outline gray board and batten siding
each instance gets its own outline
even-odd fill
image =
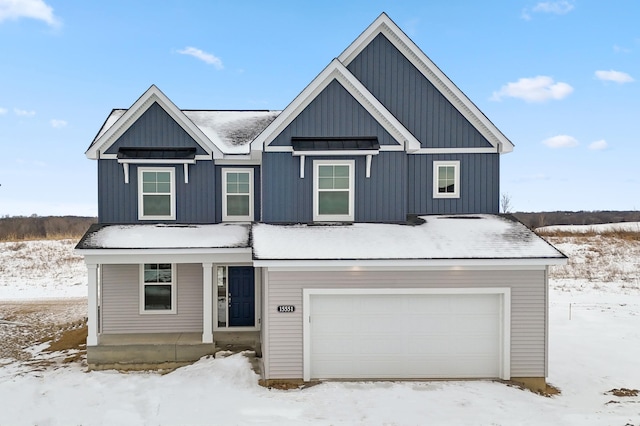
[[[468,121],[383,34],[378,34],[362,52],[347,65],[348,69],[420,142],[422,148],[486,148],[492,146]]]
[[[305,178],[300,178],[300,157],[293,157],[291,153],[264,152],[263,157],[263,201],[262,220],[266,223],[306,223],[313,222],[313,160],[355,160],[354,205],[354,222],[405,222],[407,215],[406,204],[407,178],[407,155],[403,152],[382,152],[372,157],[371,174],[370,178],[366,178],[366,160],[364,156],[340,156],[336,157],[318,156],[307,157],[305,163]]]
[[[303,289],[318,288],[387,288],[391,286],[395,288],[462,288],[511,287],[511,377],[546,377],[546,278],[544,270],[505,270],[499,271],[481,270],[467,271],[327,271],[301,272],[269,271],[266,297],[264,302],[263,351],[266,378],[271,379],[301,379],[303,375],[303,314],[302,307]],[[277,306],[290,305],[297,307],[294,312],[286,315],[278,315]]]
[[[500,154],[426,154],[408,155],[408,184],[408,214],[424,215],[429,214],[498,214],[500,194],[499,185]],[[460,161],[460,198],[433,198],[433,161]]]
[[[117,265],[103,264],[102,268],[101,303],[101,333],[106,334],[202,332],[203,322],[203,291],[202,287],[203,273],[202,264],[177,264],[176,287],[177,314],[140,314],[140,265]]]
[[[129,169],[129,183],[125,183],[123,166],[115,160],[98,160],[98,209],[99,223],[112,224],[123,224],[159,222],[176,223],[215,223],[217,204],[212,192],[217,185],[215,167],[212,161],[198,161],[194,164],[189,165],[189,183],[184,183],[184,172],[183,165],[163,164],[146,164],[142,165],[130,164]],[[160,167],[173,169],[175,174],[176,202],[176,220],[164,221],[157,220],[147,221],[138,219],[138,167]]]

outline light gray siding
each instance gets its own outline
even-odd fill
[[[199,161],[195,164],[189,165],[189,183],[184,183],[184,171],[182,165],[159,165],[147,164],[139,167],[165,167],[174,169],[175,173],[176,201],[176,220],[168,222],[181,223],[214,223],[216,216],[216,201],[215,197],[216,179],[215,167],[212,161]],[[98,160],[98,211],[100,223],[148,223],[148,221],[138,221],[138,165],[130,164],[129,169],[129,183],[124,183],[124,175],[123,166],[115,160]]]
[[[300,379],[303,375],[302,288],[456,288],[511,287],[511,377],[545,377],[546,282],[544,270],[515,270],[495,271],[479,270],[474,271],[373,271],[295,272],[269,271],[264,317],[266,326],[269,330],[265,344],[265,368],[269,379]],[[276,313],[277,305],[294,305],[297,311],[285,315]]]
[[[177,314],[140,314],[139,310],[140,302],[140,265],[102,265],[101,298],[101,322],[103,334],[147,333],[194,332],[202,332],[203,298],[203,270],[201,264],[177,264]]]
[[[415,136],[419,139],[423,148],[482,147],[492,146],[460,113],[389,41],[384,35],[379,34],[347,67],[388,110]]]
[[[499,214],[499,154],[495,154],[444,154],[432,155],[428,154],[408,155],[409,186],[408,191],[408,213],[413,214]],[[460,161],[460,198],[433,198],[433,161],[456,160]]]
[[[333,157],[307,157],[305,163],[305,178],[300,178],[300,160],[289,153],[264,152],[263,157],[263,199],[263,221],[267,223],[307,223],[313,221],[313,160],[328,159],[355,159],[355,192],[354,213],[356,222],[401,222],[406,220],[407,168],[407,155],[403,152],[382,152],[372,157],[371,176],[366,178],[366,161],[364,156],[352,157],[347,156]]]
[[[106,152],[116,154],[120,147],[196,147],[196,154],[206,154],[206,151],[160,106],[154,102],[136,121]]]

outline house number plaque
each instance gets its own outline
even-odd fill
[[[277,312],[284,313],[290,313],[295,311],[295,306],[293,305],[281,305],[277,306]]]

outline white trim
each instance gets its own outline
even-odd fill
[[[222,168],[221,172],[222,178],[221,188],[222,190],[222,218],[223,222],[252,222],[254,218],[254,168]],[[245,216],[238,216],[236,215],[232,216],[227,214],[227,173],[249,173],[249,214]]]
[[[202,343],[213,343],[213,303],[213,270],[212,272],[213,262],[202,262],[203,274],[203,315],[202,313],[203,324]]]
[[[155,102],[161,107],[206,151],[208,155],[218,159],[223,157],[222,151],[162,92],[153,84],[137,101],[100,136],[96,138],[85,154],[90,159],[97,159],[101,158],[101,152],[107,151]]]
[[[338,270],[349,269],[356,270],[360,268],[384,268],[384,270],[408,270],[413,267],[417,270],[432,268],[462,269],[469,267],[487,267],[498,269],[502,267],[522,267],[529,270],[531,266],[563,265],[567,263],[567,258],[533,258],[485,259],[468,259],[363,259],[345,260],[325,259],[287,260],[254,260],[254,267],[267,267],[271,270],[298,270],[302,268],[312,270]]]
[[[189,183],[189,165],[190,164],[186,163],[184,164],[183,165],[184,183],[187,184]]]
[[[129,183],[129,164],[127,163],[123,163],[124,181],[125,185]]]
[[[178,164],[183,164],[187,165],[196,163],[196,159],[117,159],[118,163],[127,164],[163,164],[163,165],[167,164],[171,165]]]
[[[479,287],[475,288],[351,288],[329,289],[317,289],[303,288],[303,319],[303,381],[311,381],[311,323],[313,312],[311,312],[311,297],[315,295],[433,295],[454,295],[495,294],[501,296],[501,308],[500,317],[502,325],[499,344],[502,349],[499,361],[501,379],[510,380],[511,340],[511,289],[507,287]]]
[[[460,191],[461,193],[460,184],[460,163],[459,159],[454,161],[433,161],[433,190],[432,197],[435,199],[449,198],[447,199],[456,198],[460,198]],[[454,167],[454,192],[450,193],[439,193],[439,167]]]
[[[345,151],[337,151],[297,151],[301,155],[312,155],[316,153],[315,155],[346,155],[345,152],[349,152],[349,155],[365,155],[374,154],[374,150],[367,151],[363,154],[363,150]],[[376,150],[375,153],[382,152],[398,152],[405,151],[404,145],[394,144],[392,145],[381,145],[379,150]],[[293,155],[294,151],[292,146],[274,146],[270,145],[264,150],[267,152],[290,153]],[[322,152],[324,154],[317,154],[318,152]],[[219,164],[217,160],[215,164]],[[418,149],[414,152],[420,151]],[[409,152],[413,153],[414,151]]]
[[[338,58],[341,63],[347,66],[357,57],[378,34],[383,34],[446,98],[500,153],[507,153],[512,151],[514,146],[511,142],[476,106],[421,50],[386,14],[382,13]]]
[[[176,264],[171,263],[171,282],[169,283],[164,282],[152,283],[146,283],[144,279],[144,272],[145,264],[160,264],[165,262],[146,262],[139,265],[140,276],[139,281],[139,313],[142,315],[172,315],[177,314],[177,287],[176,276],[177,278]],[[171,285],[171,310],[145,310],[145,285]]]
[[[370,178],[371,174],[372,156],[373,155],[367,155],[366,158],[366,169],[365,176],[366,178]]]
[[[422,148],[412,152],[409,154],[487,154],[500,152],[493,148],[475,148],[469,147],[471,148]]]
[[[313,221],[325,221],[329,222],[336,221],[354,221],[355,178],[355,160],[339,160],[313,160]],[[328,165],[345,165],[349,166],[349,186],[348,190],[349,194],[348,207],[348,213],[343,215],[321,215],[319,212],[319,192],[321,191],[318,186],[319,172],[319,167]]]
[[[300,155],[300,178],[303,179],[304,179],[305,175],[305,155]]]
[[[98,275],[99,271],[98,268],[98,264],[87,263],[86,264],[88,275],[88,292],[87,303],[88,307],[87,312],[87,327],[88,331],[86,345],[89,346],[94,346],[98,345],[98,337],[99,333],[98,328],[98,314],[99,298],[98,281],[99,283]]]
[[[255,165],[261,165],[261,158],[250,158],[250,155],[239,159],[237,158],[232,159],[228,158],[220,159],[216,159],[215,162],[216,165],[236,165],[240,166]],[[242,158],[247,158],[245,159]]]
[[[251,151],[270,151],[270,144],[307,106],[334,80],[338,81],[371,115],[397,141],[405,146],[409,151],[420,149],[420,142],[401,124],[399,120],[388,111],[377,98],[370,93],[365,87],[340,61],[334,59],[281,113],[278,117],[257,136],[251,144]]]
[[[138,220],[176,220],[176,197],[175,174],[175,169],[172,167],[138,167]],[[168,194],[170,197],[170,215],[166,216],[165,215],[159,216],[144,216],[144,207],[143,176],[143,172],[166,172],[170,173],[170,193]]]
[[[229,319],[228,298],[229,288],[229,276],[228,267],[253,267],[252,263],[226,263],[216,262],[214,275],[216,284],[215,299],[215,306],[212,317],[213,331],[222,332],[251,331],[261,331],[261,319],[262,307],[261,288],[262,282],[258,268],[254,268],[254,326],[229,326]],[[225,310],[226,326],[222,327],[218,325],[218,303],[217,282],[218,278],[217,273],[219,267],[224,267],[226,272],[226,279]]]

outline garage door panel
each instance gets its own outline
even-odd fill
[[[341,294],[313,294],[310,299],[310,370],[311,378],[451,378],[500,377],[501,326],[501,297],[497,294],[413,294],[391,295]]]

